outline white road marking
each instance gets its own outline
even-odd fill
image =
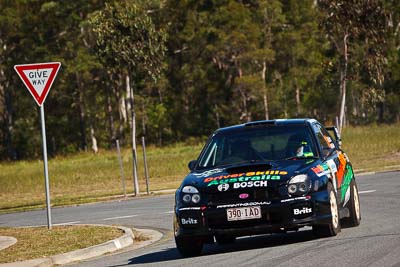
[[[139,215],[126,215],[128,216],[124,216],[112,217],[103,219],[103,221],[113,220],[120,219],[130,218],[138,216]]]
[[[170,214],[174,213],[173,209],[172,211],[164,212],[166,214]]]
[[[375,192],[377,190],[368,190],[364,191],[359,191],[359,194],[363,194]]]

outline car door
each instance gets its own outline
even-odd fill
[[[342,194],[342,188],[346,167],[347,162],[344,154],[339,148],[332,138],[322,125],[316,122],[313,127],[319,144],[321,149],[320,153],[324,159],[324,163],[328,166],[331,172],[331,176],[334,188],[337,194],[337,199],[339,203],[343,203]]]

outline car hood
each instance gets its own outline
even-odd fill
[[[286,182],[292,177],[298,174],[308,174],[312,167],[316,166],[322,162],[318,159],[302,159],[300,160],[284,160],[267,163],[252,163],[236,165],[232,165],[224,168],[220,168],[192,171],[183,181],[182,186],[191,185],[196,187],[202,192],[215,193],[213,192],[232,190],[231,189],[273,186],[274,187]]]

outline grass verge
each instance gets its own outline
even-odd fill
[[[119,166],[115,149],[108,151],[102,151],[96,155],[89,153],[81,153],[65,157],[57,157],[49,160],[51,202],[53,206],[59,206],[84,203],[110,199],[114,196],[123,194]],[[355,169],[359,171],[379,171],[400,168],[400,124],[393,125],[377,125],[357,127],[346,127],[343,131],[342,137],[343,141],[343,147],[349,156]],[[43,172],[43,163],[39,161],[21,161],[12,163],[8,162],[0,163],[0,213],[27,210],[45,207],[45,196]],[[195,159],[201,150],[202,144],[194,145],[178,144],[162,148],[151,146],[147,148],[147,155],[150,179],[150,191],[177,188],[183,178],[188,172],[187,164],[190,160]],[[131,149],[127,148],[122,151],[122,155],[127,194],[133,192]],[[138,148],[139,182],[141,192],[146,192],[142,155],[142,150]]]
[[[17,243],[10,247],[0,251],[0,263],[7,263],[51,256],[75,250],[84,248],[103,243],[121,236],[123,232],[117,228],[96,226],[71,226],[55,226],[51,231],[44,227],[22,228],[0,228],[0,236],[10,236],[14,237],[18,240]]]
[[[392,169],[400,170],[400,124],[394,125],[374,125],[358,127],[350,127],[344,128],[342,135],[343,147],[352,162],[354,168],[360,172],[377,171],[384,171]]]

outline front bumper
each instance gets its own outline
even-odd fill
[[[174,221],[175,236],[209,236],[223,234],[238,236],[261,234],[275,232],[279,232],[317,224],[327,224],[331,222],[329,199],[326,191],[320,191],[304,197],[297,197],[272,201],[250,202],[233,203],[224,205],[195,207],[176,207],[175,212],[175,223]],[[258,205],[261,209],[261,218],[248,220],[232,221],[227,221],[227,209],[235,207],[245,207]]]

